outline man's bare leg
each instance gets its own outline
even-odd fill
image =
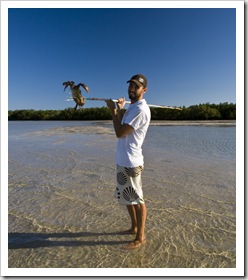
[[[132,234],[136,234],[137,232],[137,221],[136,210],[134,205],[127,205],[127,209],[131,219],[131,229],[127,231],[127,233]]]
[[[145,225],[147,213],[146,206],[145,204],[138,204],[140,205],[135,205],[136,215],[137,219],[138,229],[135,240],[140,240],[138,241],[143,242],[144,239],[145,241]]]
[[[137,224],[138,229],[137,231],[135,240],[123,247],[126,249],[134,249],[139,247],[144,243],[146,242],[145,233],[145,225],[147,213],[146,206],[145,204],[140,204],[134,206],[136,214]]]

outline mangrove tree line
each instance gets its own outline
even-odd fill
[[[175,110],[160,108],[151,108],[151,114],[152,120],[236,120],[236,104],[225,102],[227,103],[213,104],[208,103],[204,104],[194,105],[187,107],[183,106],[181,110]],[[73,108],[69,108],[62,110],[12,110],[8,111],[8,120],[108,120],[112,119],[111,114],[109,109],[105,106],[100,108],[82,108],[75,110]]]

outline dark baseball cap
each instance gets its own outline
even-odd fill
[[[147,85],[147,82],[148,84],[146,77],[144,75],[138,74],[136,75],[134,75],[131,79],[126,82],[128,83],[132,82],[130,81],[134,82],[139,86],[144,86],[146,89]]]

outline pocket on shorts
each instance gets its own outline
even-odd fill
[[[136,167],[130,167],[132,168],[125,167],[125,170],[127,174],[131,177],[135,177],[139,176],[144,169],[144,168],[143,166],[140,166]]]

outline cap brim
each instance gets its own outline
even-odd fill
[[[140,86],[144,86],[145,87],[143,84],[136,80],[130,79],[132,80],[128,80],[127,83],[130,83],[131,81],[135,83],[140,87]]]

